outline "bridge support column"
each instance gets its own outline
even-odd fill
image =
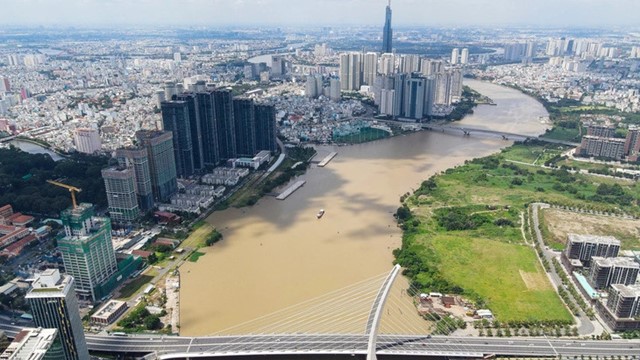
[[[377,337],[378,335],[379,325],[382,312],[392,285],[400,270],[400,265],[396,264],[385,280],[380,289],[372,305],[369,315],[366,327],[366,334],[369,334],[367,353],[367,360],[376,360]]]

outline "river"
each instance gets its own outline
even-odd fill
[[[440,133],[418,132],[413,134],[347,147],[319,147],[319,159],[330,151],[337,151],[338,155],[324,168],[312,166],[302,178],[308,182],[283,202],[267,196],[253,207],[215,212],[207,219],[225,235],[223,241],[205,250],[206,254],[196,262],[187,262],[180,268],[181,278],[181,334],[190,336],[211,334],[383,273],[391,270],[393,259],[392,250],[400,246],[401,233],[392,215],[399,205],[400,195],[418,187],[421,182],[436,173],[460,164],[469,159],[489,155],[510,144],[506,141],[489,137],[467,137]],[[498,106],[480,105],[473,114],[460,121],[460,125],[471,127],[488,127],[507,132],[541,134],[548,126],[540,121],[549,115],[536,100],[517,91],[487,83],[465,79],[465,84],[492,98]],[[318,221],[315,215],[322,207],[327,213]],[[398,286],[407,286],[404,277]],[[416,317],[416,326],[421,326],[420,319]]]
[[[56,153],[42,146],[32,142],[16,139],[10,141],[9,144],[14,146],[25,152],[32,154],[48,154],[54,161],[58,161],[63,159],[63,157]]]

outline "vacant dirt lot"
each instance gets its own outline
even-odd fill
[[[589,215],[556,209],[543,209],[544,224],[547,228],[547,232],[552,238],[551,242],[562,243],[566,243],[567,234],[571,233],[582,234],[605,235],[613,236],[621,240],[623,249],[629,249],[640,250],[640,220],[631,220],[605,216]]]

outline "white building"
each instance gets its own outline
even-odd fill
[[[91,154],[95,153],[101,149],[101,141],[99,133],[97,129],[87,128],[77,128],[75,134],[75,143],[77,151],[82,153]]]
[[[459,49],[458,48],[454,48],[452,51],[451,57],[451,61],[450,61],[452,65],[454,65],[458,64],[459,53]]]

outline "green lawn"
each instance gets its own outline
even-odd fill
[[[197,262],[200,257],[205,255],[207,254],[197,251],[196,251],[192,253],[189,258],[189,261],[193,262]]]
[[[459,237],[451,234],[434,237],[430,242],[438,254],[441,262],[440,269],[445,278],[466,289],[471,289],[486,300],[487,305],[494,313],[497,319],[502,321],[521,320],[564,320],[571,321],[572,317],[557,295],[537,259],[533,249],[523,245],[511,244],[485,239]]]
[[[544,134],[543,137],[551,139],[561,140],[573,142],[580,142],[581,138],[579,129],[564,128],[560,127],[555,127],[550,131]]]
[[[132,297],[136,293],[144,286],[152,280],[154,276],[147,274],[146,275],[142,275],[123,286],[120,290],[120,298],[128,299]]]
[[[640,216],[640,211],[636,205],[640,197],[640,187],[637,183],[547,169],[505,161],[509,159],[530,163],[539,157],[556,156],[562,149],[552,147],[545,151],[545,145],[517,145],[497,155],[466,162],[466,164],[446,171],[424,182],[404,203],[397,213],[404,232],[402,249],[394,251],[397,260],[405,269],[405,273],[419,290],[459,293],[494,311],[499,320],[552,320],[571,321],[571,317],[543,271],[533,248],[525,245],[520,229],[520,215],[532,201],[603,211],[621,211]],[[615,193],[600,184],[619,185]]]
[[[505,153],[505,159],[538,165],[542,165],[547,161],[554,157],[554,156],[561,155],[563,151],[567,149],[567,147],[549,144],[545,145],[536,145],[536,146],[516,144],[509,148],[502,151]]]
[[[383,130],[372,128],[362,128],[359,133],[352,134],[344,136],[339,136],[334,138],[334,141],[338,143],[347,143],[354,144],[366,142],[380,139],[391,136],[390,134]]]

